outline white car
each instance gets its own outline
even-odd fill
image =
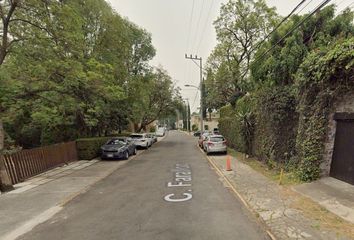
[[[165,136],[165,128],[163,127],[159,127],[161,128],[158,128],[156,132],[156,136],[161,137]]]
[[[208,154],[210,153],[214,153],[221,152],[227,154],[227,146],[225,138],[221,135],[208,135],[203,143],[203,147],[204,151]]]
[[[145,148],[145,149],[149,148],[152,144],[152,142],[151,138],[148,138],[146,133],[133,133],[135,134],[131,134],[130,137],[131,138],[133,143],[138,147]]]

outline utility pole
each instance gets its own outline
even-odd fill
[[[200,120],[201,134],[204,130],[203,119],[203,90],[202,86],[203,82],[203,73],[202,62],[202,58],[197,56],[197,55],[193,57],[192,55],[189,56],[188,57],[186,53],[184,58],[189,59],[193,61],[196,60],[200,61],[199,68],[200,66],[200,85],[198,89],[200,90]]]
[[[185,99],[183,99],[187,102],[186,109],[186,115],[187,121],[186,119],[187,126],[187,130],[189,134],[190,132],[190,112],[189,99],[187,98]]]

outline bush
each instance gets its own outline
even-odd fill
[[[79,160],[90,160],[100,155],[100,147],[110,139],[112,137],[100,137],[98,138],[88,138],[78,139],[76,142],[77,149],[78,155]]]
[[[198,126],[195,124],[193,124],[192,127],[192,131],[194,132],[198,131]]]
[[[253,104],[253,98],[246,96],[237,101],[235,109],[230,105],[228,105],[220,109],[220,114],[219,127],[220,133],[228,140],[228,145],[238,151],[250,154],[252,153],[252,145],[254,129],[254,117],[252,112]]]

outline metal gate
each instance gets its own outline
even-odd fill
[[[354,114],[342,113],[338,113],[334,115],[337,122],[337,125],[333,155],[330,173],[330,176],[354,185]]]

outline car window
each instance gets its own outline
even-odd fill
[[[222,137],[211,137],[210,140],[212,142],[223,142],[224,140],[224,138]]]
[[[109,141],[105,144],[108,145],[123,145],[124,143],[118,139],[113,139]]]
[[[134,135],[130,135],[131,138],[135,139],[139,139],[143,138],[143,135],[138,134],[140,135],[136,134]]]

